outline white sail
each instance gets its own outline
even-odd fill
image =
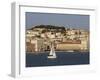
[[[51,48],[48,58],[56,58],[56,55],[55,50],[53,45],[52,44]]]

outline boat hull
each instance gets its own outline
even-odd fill
[[[56,56],[50,55],[47,57],[51,59],[56,58]]]

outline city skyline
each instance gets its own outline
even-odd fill
[[[69,28],[84,29],[89,30],[89,15],[80,15],[76,14],[78,15],[74,14],[62,14],[48,13],[40,13],[26,12],[25,17],[26,15],[26,29],[29,29],[33,27],[33,26],[42,25],[49,25],[60,26],[64,26],[66,29],[68,27]]]

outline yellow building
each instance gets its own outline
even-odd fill
[[[44,46],[44,40],[43,39],[32,39],[32,40],[30,40],[30,42],[27,42],[27,41],[29,41],[29,40],[26,41],[26,49],[27,49],[27,51],[30,50],[30,52],[40,52],[40,51],[44,51],[44,48],[45,46]],[[30,49],[29,49],[30,48]],[[31,50],[30,49],[31,49]]]
[[[62,42],[57,44],[56,47],[57,50],[61,50],[62,52],[62,50],[67,51],[71,50],[76,51],[74,50],[83,51],[87,51],[88,49],[87,41],[86,40],[82,41],[78,40],[68,40],[70,41]]]

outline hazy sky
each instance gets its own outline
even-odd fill
[[[28,29],[34,26],[43,24],[44,25],[50,25],[63,26],[72,28],[85,29],[89,29],[89,15],[83,15],[69,14],[61,14],[47,13],[38,13],[30,12],[26,12],[25,17],[26,15],[26,29]]]

